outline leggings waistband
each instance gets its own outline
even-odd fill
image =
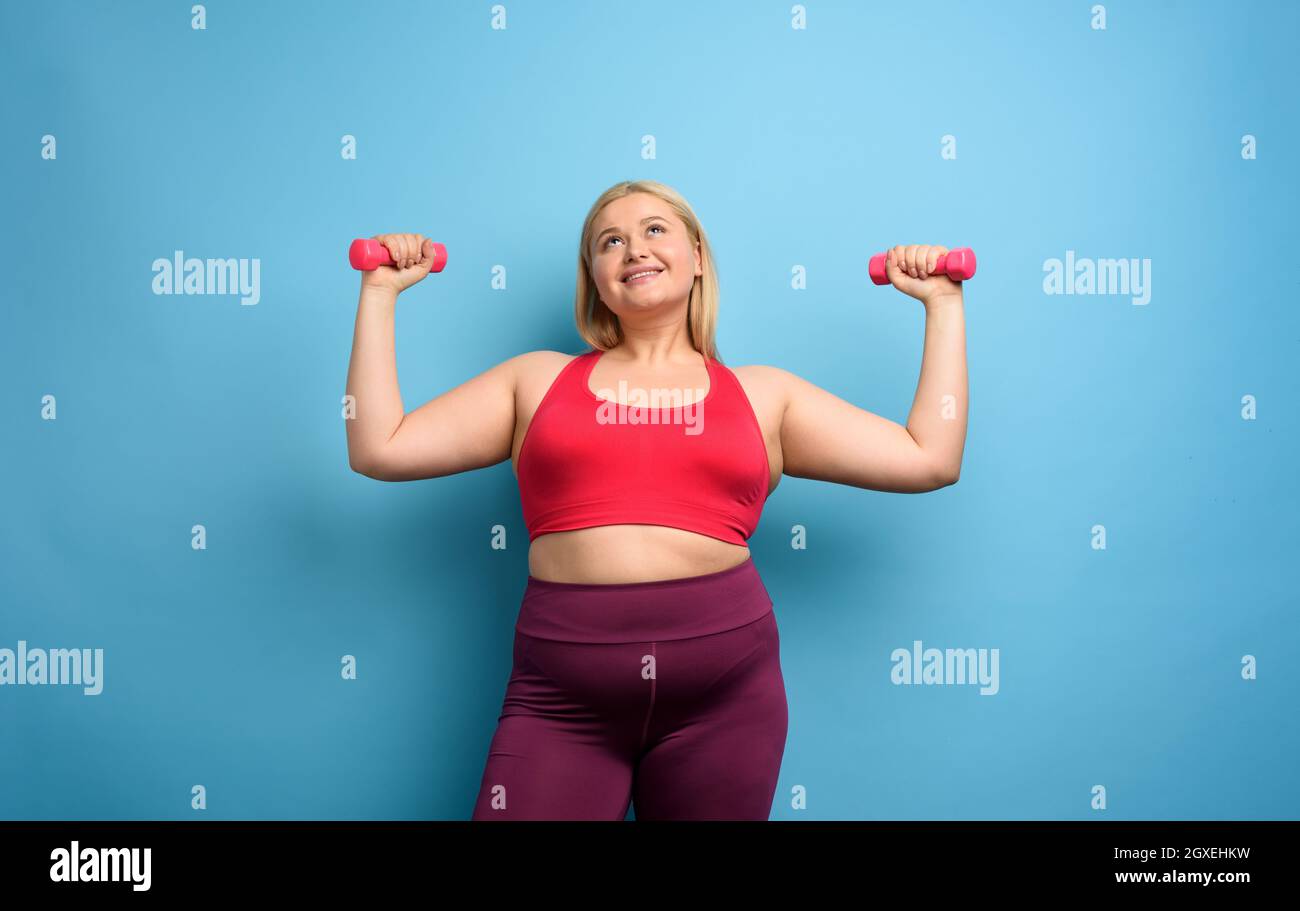
[[[515,628],[518,632],[537,638],[590,643],[608,643],[674,640],[714,634],[756,621],[772,610],[773,603],[750,556],[734,567],[704,575],[642,582],[593,584],[556,582],[529,577]]]

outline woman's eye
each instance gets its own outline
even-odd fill
[[[656,228],[660,229],[661,231],[666,230],[664,226],[656,223],[649,226],[651,229]],[[606,248],[617,236],[612,236],[605,241]]]

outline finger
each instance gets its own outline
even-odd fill
[[[929,245],[917,245],[916,249],[915,258],[917,269],[918,278],[925,278],[928,274],[926,267],[930,249]]]
[[[916,245],[908,245],[905,249],[904,260],[906,267],[907,274],[913,278],[917,277],[915,261],[916,249]]]
[[[938,245],[930,246],[929,257],[927,263],[927,272],[930,274],[935,274],[939,257],[947,253],[947,248]]]
[[[894,248],[891,252],[894,260],[894,270],[893,274],[889,276],[893,286],[899,290],[903,290],[903,283],[907,276],[905,260],[905,248],[900,245]]]
[[[409,268],[411,259],[410,238],[410,234],[402,234],[400,238],[400,247],[402,254],[401,267],[404,269]]]
[[[421,262],[425,259],[424,248],[426,238],[421,234],[415,234],[414,236],[416,256],[417,262]]]

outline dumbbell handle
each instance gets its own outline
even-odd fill
[[[975,252],[969,248],[957,248],[939,256],[932,274],[944,274],[949,278],[956,281],[964,281],[974,276],[976,268]],[[890,283],[887,273],[887,253],[881,253],[871,257],[869,264],[869,274],[874,284],[881,285]]]
[[[357,238],[351,244],[349,250],[349,261],[353,268],[362,271],[372,271],[382,265],[393,265],[393,261],[387,248],[380,242],[372,238]],[[443,243],[433,242],[434,250],[433,261],[430,272],[441,272],[447,263],[448,255]]]

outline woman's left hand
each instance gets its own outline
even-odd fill
[[[939,256],[948,253],[947,247],[935,245],[898,245],[888,251],[886,261],[886,275],[898,290],[921,301],[927,307],[933,302],[942,298],[962,299],[962,285],[943,274],[933,274]]]

